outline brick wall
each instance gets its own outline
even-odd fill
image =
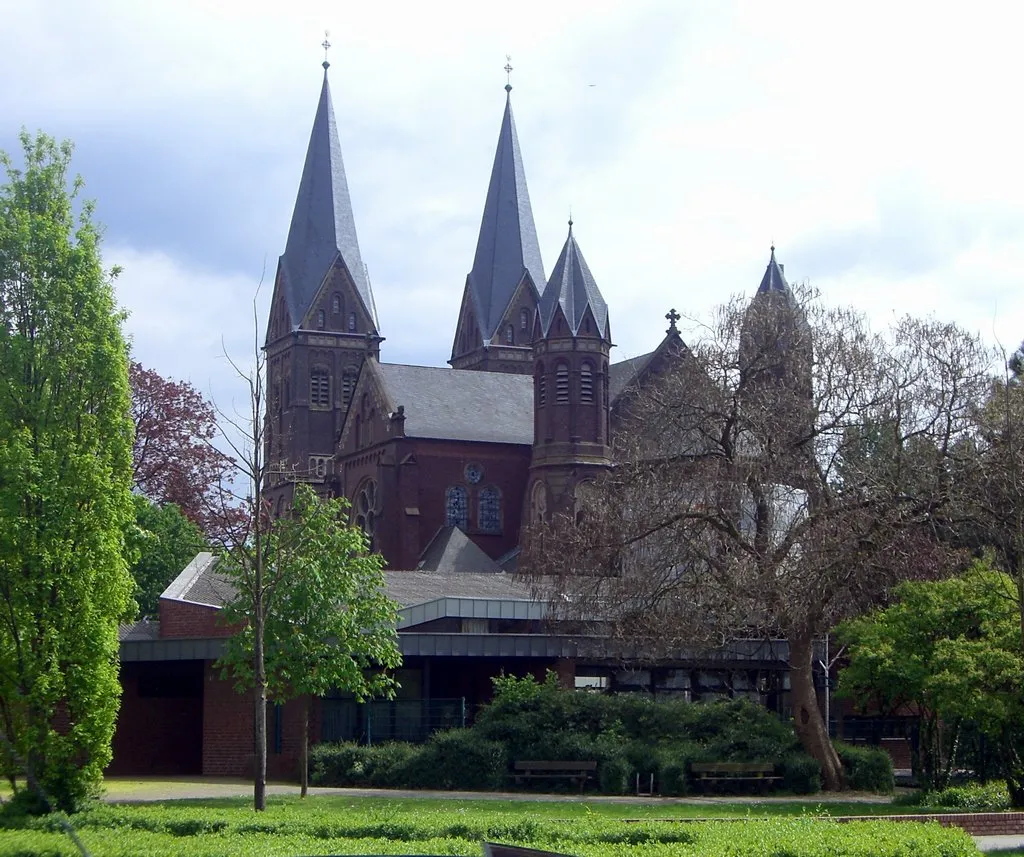
[[[252,694],[236,692],[233,682],[222,678],[212,662],[206,662],[204,672],[202,739],[202,775],[252,778],[254,767],[253,722]],[[267,727],[267,778],[294,781],[298,779],[302,716],[300,701],[292,699],[278,710],[272,705],[268,706]],[[315,699],[310,714],[311,742],[319,733],[319,707]],[[280,751],[276,747],[276,719],[280,717]]]
[[[226,637],[231,635],[232,629],[220,621],[220,608],[160,598],[159,604],[160,638],[197,638]]]

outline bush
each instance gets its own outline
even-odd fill
[[[484,790],[499,790],[505,786],[509,761],[505,747],[501,743],[481,738],[469,729],[455,729],[447,731],[435,733],[409,761],[406,767],[406,787],[418,788]]]
[[[321,743],[311,747],[309,753],[309,777],[312,785],[341,787],[367,784],[367,777],[369,748],[349,743]]]
[[[777,774],[782,777],[780,784],[784,790],[799,794],[808,794],[820,791],[822,782],[820,763],[808,754],[801,752],[788,754],[777,767]]]
[[[919,804],[927,808],[971,811],[975,812],[994,811],[1002,811],[1010,808],[1010,801],[1005,782],[999,781],[985,784],[973,784],[951,787],[936,792],[922,793],[919,797]]]
[[[835,747],[843,767],[848,787],[854,790],[890,794],[894,791],[894,776],[891,758],[882,748],[850,745],[842,742],[835,742]]]
[[[601,761],[598,766],[598,782],[601,793],[606,794],[624,794],[629,791],[630,781],[633,770],[628,760],[622,756],[612,756]]]

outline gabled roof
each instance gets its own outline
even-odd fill
[[[529,587],[513,575],[501,573],[469,573],[449,574],[420,571],[393,571],[384,573],[387,592],[402,608],[423,604],[445,598],[466,599],[509,599],[529,601],[533,600]]]
[[[543,265],[531,208],[524,169],[509,96],[506,104],[482,218],[473,266],[466,280],[475,301],[482,339],[486,342],[493,337],[510,302],[524,275],[528,274],[535,288],[539,289],[545,281]]]
[[[378,367],[385,387],[384,391],[394,410],[403,405],[405,414],[404,433],[408,437],[458,440],[531,445],[533,441],[533,376],[382,363]]]
[[[555,316],[556,307],[560,306],[574,336],[578,333],[588,307],[595,320],[598,333],[605,339],[610,339],[608,320],[608,307],[585,261],[573,234],[573,224],[570,219],[568,236],[557,262],[540,300],[539,309],[543,335],[547,336]]]
[[[447,526],[440,529],[421,554],[416,570],[445,573],[497,573],[501,571],[500,567],[457,526]]]
[[[330,93],[325,62],[324,79],[298,191],[284,254],[280,258],[284,288],[293,325],[298,327],[318,292],[325,277],[339,255],[376,327],[378,323],[370,283],[360,254],[340,143]]]

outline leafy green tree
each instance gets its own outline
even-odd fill
[[[135,526],[130,542],[137,556],[130,571],[135,582],[135,597],[141,617],[153,617],[157,616],[159,596],[167,586],[200,551],[210,549],[201,529],[174,504],[158,505],[140,495],[134,495]]]
[[[348,503],[343,499],[320,499],[308,485],[297,484],[290,515],[274,521],[269,535],[274,579],[279,581],[265,601],[264,652],[268,699],[278,703],[301,697],[303,714],[301,757],[301,780],[303,797],[308,786],[308,720],[310,696],[322,695],[333,689],[354,694],[358,700],[393,692],[394,680],[382,670],[400,666],[401,658],[397,643],[397,605],[385,594],[381,555],[369,552],[366,534],[348,522]],[[253,625],[247,621],[249,604],[243,597],[228,610],[229,618],[244,623],[243,630],[230,640],[224,660],[242,688],[253,688]]]
[[[1020,654],[1016,586],[1010,577],[978,562],[963,575],[941,581],[904,583],[895,590],[898,601],[885,609],[842,623],[836,634],[849,648],[849,665],[841,672],[839,693],[860,703],[892,711],[906,705],[917,710],[920,723],[920,738],[915,768],[930,788],[943,788],[957,759],[956,748],[964,726],[971,725],[995,747],[1016,806],[1024,795],[1018,775],[1024,725],[1024,659]]]
[[[130,418],[127,350],[109,273],[101,267],[99,231],[92,219],[93,205],[78,198],[82,180],[69,177],[72,144],[22,132],[23,165],[20,170],[9,155],[0,155],[7,179],[0,187],[0,726],[3,736],[0,764],[8,776],[22,775],[40,785],[52,804],[69,810],[98,785],[111,755],[111,742],[119,700],[117,624],[131,606],[131,585],[124,539],[134,517],[131,496],[132,423]]]

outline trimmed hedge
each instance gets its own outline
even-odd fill
[[[843,766],[848,788],[855,790],[887,794],[894,792],[894,774],[891,757],[882,748],[853,745],[835,741],[835,747]]]

